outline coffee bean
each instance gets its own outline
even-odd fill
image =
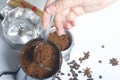
[[[69,76],[70,76],[70,73],[66,74]]]
[[[64,75],[64,73],[61,73],[61,75]]]
[[[92,78],[88,78],[90,79],[86,79],[89,80],[95,80]]]
[[[103,76],[99,75],[99,79],[102,79],[102,77]]]
[[[101,48],[105,48],[104,44],[103,46],[102,44]]]
[[[100,60],[97,62],[102,63],[102,61]]]
[[[82,71],[78,71],[78,73],[82,73]]]
[[[71,77],[69,80],[73,80]]]

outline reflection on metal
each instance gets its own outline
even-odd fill
[[[38,17],[32,10],[23,8],[16,8],[7,12],[9,13],[7,14],[2,22],[2,26],[3,32],[5,39],[8,43],[14,47],[14,44],[17,49],[16,45],[23,45],[30,40],[38,37],[40,33],[42,27],[41,26],[39,15]]]

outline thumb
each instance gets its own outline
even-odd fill
[[[52,14],[58,13],[63,11],[68,8],[79,5],[82,3],[82,0],[60,0],[56,2],[53,2],[47,6],[46,7],[45,9],[47,13]]]

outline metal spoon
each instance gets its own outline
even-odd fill
[[[54,19],[54,15],[52,14],[51,13],[50,20],[49,24],[46,30],[43,30],[44,34],[43,33],[44,41],[45,43],[48,39],[49,33],[52,26],[53,21]]]

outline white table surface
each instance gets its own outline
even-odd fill
[[[77,25],[69,31],[71,31],[72,32],[74,39],[75,44],[71,52],[70,61],[72,60],[76,60],[81,66],[80,65],[80,70],[82,70],[86,68],[86,67],[90,67],[92,72],[92,76],[94,79],[95,80],[100,80],[99,77],[99,75],[102,75],[102,79],[101,80],[120,80],[119,73],[120,75],[120,0],[119,1],[108,7],[104,9],[97,12],[91,13],[81,16],[80,17],[76,19]],[[1,65],[8,66],[12,66],[16,67],[17,61],[15,65],[11,65],[14,61],[14,60],[18,61],[19,56],[17,55],[16,57],[17,52],[9,47],[0,37],[0,70],[2,66]],[[67,72],[68,74],[70,69],[66,63],[64,61],[61,70],[62,72],[66,73],[63,77],[62,75],[61,78],[63,80],[69,80],[70,77],[67,76]],[[90,53],[90,58],[86,60],[81,63],[78,61],[79,57],[81,57],[83,56],[83,52],[87,52],[88,50]],[[109,63],[109,59],[112,59],[110,58],[115,58],[119,61],[117,66],[113,66],[110,64]],[[79,80],[86,80],[87,78],[81,73],[78,77]],[[103,62],[101,64],[97,61],[100,60]],[[4,57],[3,54],[6,54],[7,56],[8,57]],[[104,47],[106,48],[101,48],[102,45],[106,46]],[[20,78],[16,80],[21,80]]]
[[[71,60],[76,59],[83,56],[83,52],[85,52],[89,51],[90,53],[90,57],[89,59],[84,61],[81,65],[80,69],[83,70],[83,68],[90,67],[92,71],[92,75],[94,79],[95,80],[100,80],[98,75],[102,75],[102,79],[101,80],[116,80],[120,80],[119,73],[120,75],[120,0],[119,1],[115,3],[107,8],[97,12],[93,13],[87,14],[78,18],[76,21],[77,21],[77,25],[71,31],[73,34],[75,42],[75,45],[71,53]],[[111,64],[109,64],[109,59],[114,58],[112,57],[117,58],[118,62],[119,60],[119,65],[115,66],[111,66]],[[79,80],[86,80],[86,77],[82,76],[84,75],[82,74],[80,75],[79,76]],[[63,77],[63,80],[68,80],[68,79],[67,75],[66,77]],[[62,68],[63,71],[66,72],[69,70]],[[98,60],[101,60],[102,62],[102,64],[98,63]],[[106,48],[101,48],[102,45],[106,46],[104,47]]]

